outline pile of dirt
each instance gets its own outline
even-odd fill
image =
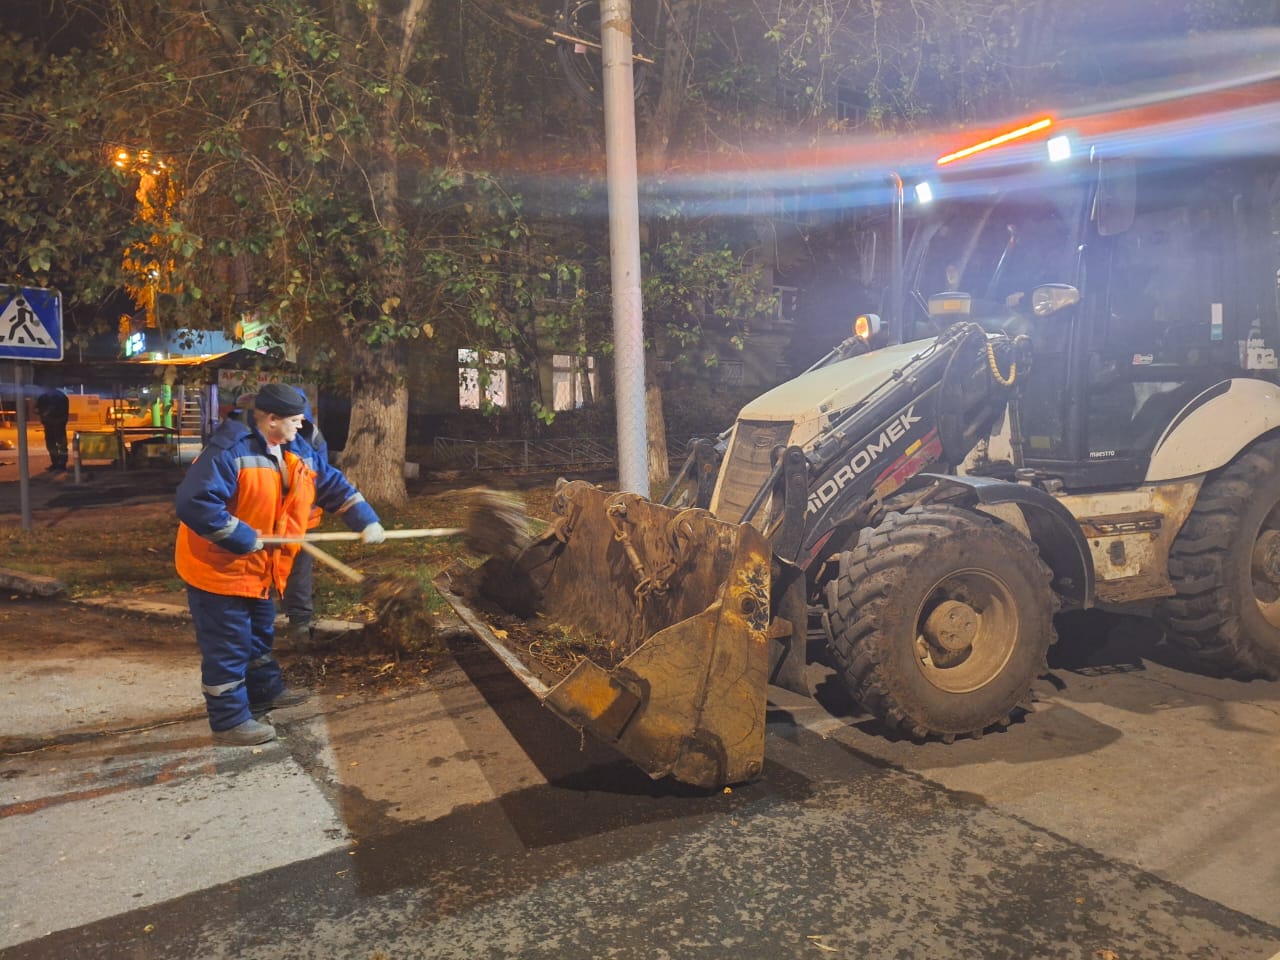
[[[409,655],[389,655],[383,651],[367,649],[283,654],[279,657],[287,683],[293,686],[303,686],[327,693],[349,693],[358,691],[380,694],[418,689],[426,683],[429,675],[452,654],[442,647],[437,650]]]
[[[522,579],[499,558],[473,569],[457,563],[448,569],[451,588],[458,592],[492,629],[495,637],[546,683],[553,684],[568,675],[584,658],[607,670],[613,670],[627,655],[618,638],[595,634],[556,621],[535,610],[536,598],[529,590],[523,591],[516,586]],[[501,606],[493,600],[495,581],[506,598]],[[512,612],[504,607],[516,607],[520,612]]]
[[[416,576],[392,573],[366,579],[363,585],[365,603],[372,608],[375,617],[363,630],[364,643],[371,649],[382,650],[395,656],[410,655],[438,650],[436,621],[428,607],[423,585]]]
[[[549,674],[558,680],[568,675],[585,658],[606,670],[612,670],[625,658],[625,654],[616,640],[597,634],[593,635],[541,617],[526,620],[509,614],[492,614],[489,621],[498,639],[537,674]]]

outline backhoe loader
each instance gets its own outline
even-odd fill
[[[946,741],[1004,727],[1029,709],[1030,685],[1045,669],[1057,612],[1099,605],[1151,615],[1208,669],[1235,677],[1280,676],[1280,404],[1275,347],[1280,341],[1276,278],[1280,260],[1280,96],[1258,86],[1024,128],[992,148],[893,179],[912,198],[910,239],[893,263],[902,302],[887,305],[885,332],[846,340],[813,368],[750,402],[724,434],[697,443],[664,504],[574,481],[560,485],[551,527],[513,562],[492,559],[467,586],[443,577],[439,586],[466,621],[554,712],[614,745],[649,774],[710,788],[752,779],[763,769],[766,695],[770,682],[805,692],[810,638],[825,643],[851,696],[891,730]],[[511,637],[520,627],[571,634],[608,652],[556,673]],[[675,507],[678,490],[693,504]]]

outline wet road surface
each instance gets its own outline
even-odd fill
[[[1280,903],[1280,875],[1268,865],[1248,887],[1264,886],[1258,910],[1228,883],[1207,896],[1137,865],[1144,857],[1107,855],[1121,842],[1092,823],[1084,808],[1099,805],[1116,836],[1151,831],[1135,812],[1159,803],[1142,795],[1144,774],[1107,760],[1126,728],[1080,719],[1125,702],[1122,684],[1168,685],[1166,676],[1070,678],[1064,699],[1003,735],[968,744],[965,762],[937,760],[947,754],[865,733],[854,722],[779,691],[769,717],[766,775],[757,783],[714,794],[650,780],[600,744],[585,742],[543,708],[485,651],[466,645],[421,691],[396,697],[322,697],[274,716],[283,740],[254,751],[211,747],[202,722],[176,714],[174,721],[0,758],[0,956],[7,958],[402,958],[552,957],[1141,958],[1270,959],[1280,952],[1280,931],[1265,904]],[[1273,745],[1274,687],[1250,688],[1251,704],[1229,704],[1215,686],[1217,727]],[[1269,780],[1249,794],[1258,816],[1238,826],[1256,851],[1275,841],[1262,800],[1277,798]],[[1095,790],[1042,778],[1065,759],[1091,758]],[[1219,784],[1275,754],[1232,758],[1214,743]],[[189,651],[156,652],[155,675],[194,668]],[[1233,849],[1223,869],[1248,872],[1247,855]],[[1107,795],[1123,777],[1135,807]],[[1153,693],[1142,723],[1170,697]],[[1020,791],[1010,790],[1009,769],[1021,762]],[[1221,844],[1199,851],[1209,861],[1226,848]],[[945,784],[963,775],[973,781],[963,790]]]

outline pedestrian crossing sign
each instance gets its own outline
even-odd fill
[[[0,284],[0,358],[57,361],[63,359],[63,332],[60,294],[56,291],[43,288],[21,288]]]

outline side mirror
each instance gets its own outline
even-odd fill
[[[1136,170],[1132,160],[1120,158],[1098,160],[1098,186],[1095,199],[1094,215],[1099,235],[1110,236],[1125,232],[1133,223],[1136,207]]]
[[[1031,293],[1031,311],[1036,318],[1048,316],[1066,307],[1079,302],[1080,296],[1078,289],[1069,284],[1046,284],[1034,288]]]

